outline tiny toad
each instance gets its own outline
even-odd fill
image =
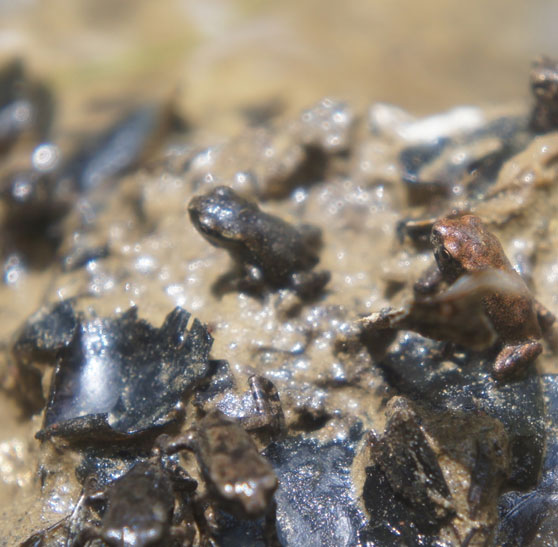
[[[194,451],[206,483],[213,498],[224,510],[242,519],[254,519],[265,515],[270,508],[273,495],[278,485],[277,477],[271,465],[259,452],[248,434],[240,425],[216,409],[208,414],[191,430],[187,434],[172,441],[166,447],[166,451],[170,453],[185,449]]]
[[[122,476],[107,487],[88,492],[86,498],[88,505],[100,500],[107,504],[100,525],[87,525],[81,531],[74,545],[82,546],[94,539],[102,539],[106,544],[116,547],[120,546],[139,547],[161,545],[172,545],[178,542],[182,543],[194,534],[191,525],[178,526],[172,525],[175,502],[175,490],[185,490],[192,493],[198,484],[182,470],[181,475],[175,470],[167,469],[158,452],[152,459],[138,463]],[[96,482],[93,477],[86,489],[92,489]]]
[[[501,270],[516,278],[521,290],[512,292],[506,291],[494,291],[490,294],[482,297],[482,304],[502,346],[493,366],[493,374],[495,378],[501,380],[515,375],[535,359],[542,351],[542,346],[539,341],[542,335],[542,329],[548,328],[554,319],[550,312],[534,299],[519,275],[512,267],[497,237],[490,233],[479,218],[470,214],[440,219],[432,226],[431,239],[438,270],[432,270],[416,284],[415,291],[419,294],[434,292],[442,281],[452,285],[462,274],[470,274],[489,269]]]
[[[222,277],[213,288],[218,294],[232,290],[260,292],[264,285],[279,288],[287,287],[291,288],[302,297],[310,297],[319,292],[330,279],[330,273],[326,271],[312,272],[312,268],[319,262],[318,250],[321,245],[321,232],[319,228],[307,225],[295,227],[280,218],[261,211],[258,205],[241,197],[228,187],[220,186],[203,195],[194,197],[189,203],[188,210],[192,222],[201,235],[213,245],[228,250],[241,273],[233,272]]]

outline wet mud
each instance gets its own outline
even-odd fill
[[[92,139],[66,152],[48,133],[50,114],[35,81],[17,64],[0,72],[0,90],[12,90],[14,78],[38,114],[27,126],[13,124],[13,93],[0,93],[0,155],[34,157],[26,171],[4,169],[1,185],[2,263],[1,387],[8,427],[0,447],[3,511],[0,533],[7,545],[84,545],[93,540],[116,546],[126,534],[130,545],[362,545],[535,545],[554,534],[556,454],[554,401],[556,394],[558,231],[558,143],[552,78],[540,76],[556,66],[541,60],[531,73],[532,98],[519,106],[461,107],[419,118],[394,105],[377,102],[365,108],[327,97],[295,115],[273,116],[250,112],[246,127],[231,137],[209,142],[203,127],[183,117],[171,100],[116,117]],[[444,219],[462,219],[476,217],[502,248],[473,237],[474,260],[452,264],[441,289],[430,282],[434,271],[455,258],[432,231]],[[521,305],[541,327],[525,328]],[[504,359],[503,375],[493,368]]]

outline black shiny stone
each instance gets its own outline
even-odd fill
[[[104,439],[125,438],[162,427],[180,418],[180,404],[183,398],[206,377],[209,370],[209,353],[213,339],[199,320],[194,320],[189,328],[190,314],[179,307],[169,314],[160,328],[155,328],[145,321],[137,318],[137,310],[132,308],[116,318],[81,317],[72,342],[58,358],[42,429],[36,436],[41,439],[57,436],[84,442],[93,442]]]
[[[558,375],[543,375],[542,382],[546,401],[547,433],[546,453],[542,469],[541,479],[536,488],[528,492],[517,491],[507,492],[501,497],[499,506],[500,516],[500,522],[496,544],[506,547],[530,545],[558,545]]]
[[[490,351],[481,353],[455,351],[448,356],[443,343],[433,341],[412,333],[400,334],[383,359],[378,363],[390,385],[411,399],[427,405],[436,410],[453,410],[471,412],[481,411],[501,421],[510,439],[512,462],[508,484],[511,488],[526,489],[533,488],[538,481],[542,464],[545,445],[545,416],[543,394],[540,379],[533,366],[525,377],[516,381],[503,384],[497,383],[491,376],[491,368],[494,356]]]
[[[323,444],[315,440],[299,438],[289,438],[283,441],[273,443],[266,449],[265,454],[272,464],[279,479],[279,488],[275,495],[277,506],[277,534],[282,545],[301,547],[348,547],[356,545],[358,541],[358,530],[364,526],[366,518],[355,497],[351,468],[355,453],[355,446],[361,435],[360,429],[354,431],[352,437],[344,441]]]
[[[21,328],[11,350],[17,369],[18,378],[15,387],[15,394],[25,410],[32,414],[40,411],[46,406],[42,388],[42,371],[39,364],[53,365],[59,352],[63,350],[71,343],[78,325],[78,320],[70,300],[66,300],[41,309],[30,317]]]
[[[39,361],[49,364],[53,364],[59,351],[71,343],[78,325],[78,320],[71,301],[65,300],[51,306],[41,309],[27,320],[23,326],[11,350],[19,364]]]

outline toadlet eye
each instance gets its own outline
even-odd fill
[[[448,250],[446,248],[442,247],[440,251],[442,259],[448,261],[449,259],[450,261],[452,257]]]
[[[442,262],[447,263],[451,261],[453,257],[452,256],[448,250],[444,247],[440,247],[435,254],[437,259]]]

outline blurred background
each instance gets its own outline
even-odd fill
[[[79,250],[105,252],[104,226],[92,225],[92,239],[75,219],[88,221],[88,201],[73,204],[93,186],[136,165],[166,115],[150,114],[150,105],[167,107],[196,131],[180,134],[199,150],[244,131],[251,117],[277,115],[296,121],[301,110],[328,96],[347,102],[357,115],[364,115],[368,105],[381,100],[398,105],[417,115],[439,112],[459,104],[489,105],[530,101],[529,72],[533,59],[542,53],[554,57],[558,51],[558,2],[547,0],[468,0],[267,0],[0,0],[0,272],[0,350],[6,350],[19,326],[49,298],[78,294],[82,285],[110,296],[95,303],[97,312],[133,301],[141,305],[144,318],[154,309],[168,309],[170,302],[158,281],[149,284],[147,270],[124,284],[114,271],[131,271],[135,254],[122,251],[135,235],[144,246],[134,246],[134,253],[152,252],[147,235],[126,224],[136,202],[128,196],[126,183],[104,219],[114,217],[106,228],[115,230],[116,261],[104,270],[71,274],[72,267],[81,269]],[[40,414],[31,421],[20,419],[21,411],[6,394],[18,392],[18,376],[11,373],[9,351],[0,351],[0,414],[4,417],[0,438],[0,538],[12,532],[24,537],[36,529],[37,511],[43,511],[34,485],[38,445],[33,436],[40,427]],[[169,242],[182,238],[181,200],[172,201],[181,191],[185,162],[174,186],[174,179],[136,179],[146,186],[139,189],[155,219],[166,216],[169,203],[171,221],[154,240],[153,249],[168,235]],[[64,481],[75,472],[54,474],[52,490],[63,497],[44,503],[52,523],[71,508],[80,491],[68,489]],[[170,257],[171,278],[182,280],[184,259],[169,246],[160,245],[161,258]],[[336,253],[340,247],[331,247],[330,256],[348,270],[367,254]],[[288,160],[292,141],[278,139],[272,143]],[[18,529],[8,511],[20,516],[31,507],[39,508],[23,516],[30,522]],[[61,257],[69,256],[67,279],[57,273]],[[368,274],[354,285],[369,296]],[[554,297],[555,277],[548,276],[546,291]],[[21,392],[43,403],[22,381]],[[118,305],[110,292],[115,278],[120,298]],[[130,127],[121,117],[130,112],[137,115]],[[59,247],[63,241],[74,242],[77,252]],[[245,155],[246,166],[260,153],[259,149]],[[87,146],[88,135],[106,145]],[[36,384],[39,395],[48,382],[40,379]],[[183,151],[176,155],[177,162],[190,157]],[[143,291],[140,301],[128,289]],[[391,249],[391,240],[384,238],[385,252]],[[117,145],[127,146],[123,160]],[[370,220],[379,226],[384,217]],[[27,494],[32,502],[20,502]]]
[[[89,124],[102,124],[113,108],[150,99],[175,98],[183,114],[194,123],[225,133],[238,131],[241,121],[237,113],[244,108],[277,108],[287,113],[296,112],[328,94],[351,102],[357,109],[378,100],[396,103],[420,115],[464,103],[485,104],[527,98],[527,75],[532,58],[542,53],[551,55],[557,50],[558,38],[555,28],[558,4],[549,0],[519,1],[401,0],[284,0],[280,2],[257,0],[57,0],[0,0],[0,63],[17,56],[23,58],[30,73],[44,80],[54,89],[57,103],[56,127],[62,134],[80,133]]]

